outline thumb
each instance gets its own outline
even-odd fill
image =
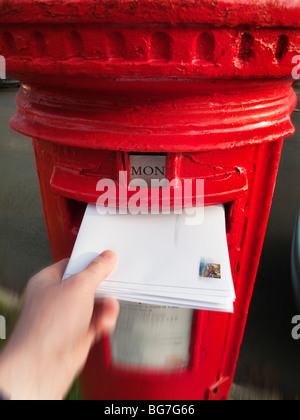
[[[97,288],[101,283],[104,280],[109,276],[115,267],[117,258],[115,254],[111,251],[105,251],[94,260],[90,263],[88,267],[80,273],[73,276],[68,279],[67,282],[71,282],[74,287],[79,287],[82,293],[85,290],[94,294],[95,294]]]

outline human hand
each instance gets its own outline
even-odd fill
[[[19,400],[58,399],[63,399],[76,377],[84,366],[92,345],[106,332],[114,330],[119,312],[119,303],[109,298],[96,305],[94,299],[96,290],[99,285],[112,271],[115,265],[116,255],[108,250],[93,261],[87,269],[80,273],[71,277],[62,283],[61,281],[67,265],[68,261],[64,260],[42,271],[30,280],[27,288],[22,312],[18,323],[7,346],[0,357],[0,390],[10,398]]]

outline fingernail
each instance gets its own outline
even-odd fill
[[[100,256],[104,258],[106,258],[112,261],[114,261],[116,258],[116,254],[112,251],[106,250],[108,251],[104,251],[103,254],[102,252]]]

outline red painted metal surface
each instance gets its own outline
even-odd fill
[[[11,123],[13,128],[32,137],[50,241],[54,259],[58,260],[70,255],[86,205],[97,200],[96,185],[100,178],[118,179],[118,171],[128,169],[128,152],[167,152],[167,179],[201,178],[206,180],[206,205],[226,203],[228,243],[237,298],[234,315],[195,310],[190,347],[191,359],[188,369],[172,373],[123,369],[112,364],[108,336],[93,350],[82,378],[84,397],[96,399],[228,399],[244,330],[273,195],[283,139],[293,132],[290,115],[296,103],[291,81],[292,58],[300,52],[300,6],[298,1],[219,0],[198,2],[173,0],[107,1],[0,1],[0,53],[6,57],[8,74],[24,82],[17,96],[17,112]]]

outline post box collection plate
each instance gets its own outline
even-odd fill
[[[151,187],[151,180],[155,179],[161,181],[166,179],[167,175],[166,171],[167,159],[167,155],[155,154],[129,154],[130,168],[130,178],[131,186],[139,186],[135,182],[135,180],[139,180],[141,179],[147,182],[148,187]],[[163,186],[165,185],[159,184]]]
[[[129,366],[132,370],[142,369],[153,369],[165,371],[175,371],[186,369],[190,362],[190,346],[193,311],[189,309],[172,308],[168,308],[150,305],[142,305],[131,303],[121,303],[121,314],[116,330],[112,335],[110,339],[111,352],[112,356],[112,366],[116,366],[120,365],[128,369]]]
[[[108,178],[118,182],[118,173],[136,166],[135,172],[141,172],[148,183],[153,166],[158,175],[166,170],[166,180],[203,179],[205,183],[205,205],[226,204],[227,238],[237,298],[234,315],[195,310],[191,323],[187,318],[185,334],[190,336],[188,358],[185,344],[181,354],[185,369],[162,371],[160,359],[150,370],[147,356],[143,369],[135,370],[130,356],[120,356],[115,346],[119,339],[106,337],[92,351],[81,379],[84,398],[93,399],[228,399],[242,340],[272,200],[283,140],[293,132],[290,115],[296,104],[292,75],[297,72],[295,59],[300,53],[300,6],[298,0],[208,0],[204,2],[168,0],[144,0],[134,1],[110,0],[88,1],[42,0],[34,1],[0,0],[0,54],[6,58],[7,75],[23,82],[17,97],[17,111],[11,122],[12,128],[32,138],[49,235],[54,261],[70,256],[87,203],[97,203],[96,185],[100,179]],[[132,323],[138,330],[143,324],[136,320]]]

